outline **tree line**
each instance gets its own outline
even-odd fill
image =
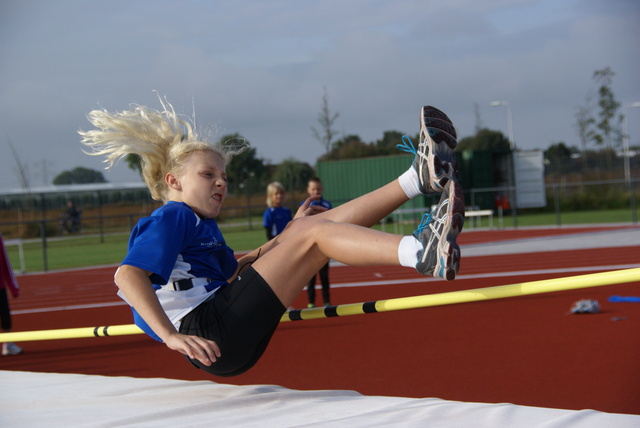
[[[612,87],[615,74],[609,66],[593,72],[594,88],[588,91],[584,103],[576,107],[574,126],[580,142],[580,148],[568,145],[562,141],[553,142],[545,151],[545,160],[550,171],[560,172],[574,159],[579,158],[584,172],[589,169],[589,159],[606,159],[606,168],[613,168],[615,153],[626,137],[622,128],[624,117],[620,110],[622,106],[615,96]],[[317,119],[318,128],[311,126],[312,135],[325,149],[317,161],[328,161],[392,155],[398,154],[396,145],[400,144],[405,133],[395,130],[384,131],[381,139],[371,142],[365,142],[356,134],[340,136],[334,125],[340,113],[330,110],[326,87]],[[292,190],[303,189],[307,182],[314,174],[314,168],[310,165],[292,158],[286,159],[277,165],[270,165],[258,156],[256,149],[250,145],[249,149],[234,158],[227,167],[230,180],[230,191],[239,194],[260,192],[268,181],[280,181]],[[511,151],[509,140],[502,132],[482,127],[477,105],[475,134],[459,140],[457,151],[478,150],[506,153]],[[69,171],[65,171],[54,178],[53,185],[106,182],[101,172],[78,167]],[[126,161],[131,169],[140,171],[139,158],[131,154]],[[238,133],[221,136],[219,143],[244,138]],[[420,134],[409,136],[417,141]]]

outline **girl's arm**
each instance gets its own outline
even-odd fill
[[[322,206],[316,205],[311,205],[311,203],[322,198],[320,195],[315,195],[309,197],[301,204],[296,213],[294,217],[294,220],[301,217],[315,215],[328,210]]]
[[[220,355],[220,350],[217,344],[213,341],[195,336],[184,335],[179,333],[166,315],[156,295],[149,277],[151,273],[130,265],[123,265],[116,271],[115,282],[127,299],[149,326],[162,340],[170,349],[178,351],[188,356],[192,359],[197,359],[207,366],[211,365]]]

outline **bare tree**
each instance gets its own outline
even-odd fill
[[[21,184],[22,189],[27,190],[27,192],[30,188],[29,175],[28,169],[21,161],[10,139],[8,139],[8,144],[9,146],[15,161],[17,165],[17,170],[18,174]]]
[[[617,101],[612,90],[612,84],[615,74],[609,66],[601,70],[596,70],[593,74],[594,81],[599,85],[598,90],[598,105],[600,109],[598,116],[600,120],[595,124],[602,134],[594,133],[594,138],[597,144],[605,144],[607,151],[607,159],[608,167],[611,168],[612,161],[611,159],[614,141],[618,145],[622,142],[623,136],[621,129],[623,118],[623,114],[618,114],[618,110],[622,105]]]
[[[320,131],[312,126],[311,129],[315,138],[325,147],[325,154],[331,152],[334,137],[338,135],[338,131],[334,130],[333,126],[337,118],[339,117],[339,113],[332,114],[329,109],[328,96],[325,87],[322,103],[322,108],[318,116],[318,122],[320,125]]]
[[[51,172],[50,167],[54,165],[53,162],[46,159],[42,159],[34,164],[37,169],[35,176],[40,178],[43,186],[49,185],[51,182],[50,175],[51,177]]]
[[[474,106],[475,126],[475,132],[476,136],[483,128],[483,125],[481,116],[480,111],[480,107],[479,103],[475,102],[474,101]]]
[[[589,142],[594,139],[594,132],[593,127],[595,123],[595,120],[593,116],[593,94],[589,92],[584,105],[577,106],[575,116],[576,120],[575,127],[581,143],[583,168],[585,173],[587,169],[587,146]]]

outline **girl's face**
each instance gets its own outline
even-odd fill
[[[284,192],[280,190],[277,190],[273,193],[272,198],[272,203],[274,207],[280,207],[283,205],[285,196],[285,192]]]
[[[200,218],[216,218],[219,213],[228,191],[227,187],[228,181],[224,162],[220,155],[206,151],[196,151],[191,154],[184,165],[181,175],[167,174],[167,180],[170,190],[170,200],[183,202],[190,206]]]

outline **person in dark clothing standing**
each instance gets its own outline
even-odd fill
[[[7,292],[7,288],[11,293],[14,298],[19,297],[19,289],[17,281],[14,274],[2,239],[2,235],[0,235],[0,317],[1,331],[7,333],[11,331],[12,327],[12,321]],[[3,343],[1,352],[3,356],[17,355],[23,352],[22,348],[10,342]]]
[[[307,307],[311,308],[315,307],[315,290],[316,276],[319,276],[322,287],[322,293],[324,306],[330,306],[330,292],[329,269],[329,261],[319,270],[319,272],[310,279],[307,286],[308,298],[309,302]],[[320,196],[320,199],[313,201],[310,205],[322,206],[328,210],[332,208],[331,203],[322,197],[323,191],[323,185],[319,177],[314,177],[308,181],[307,191],[310,196]]]

